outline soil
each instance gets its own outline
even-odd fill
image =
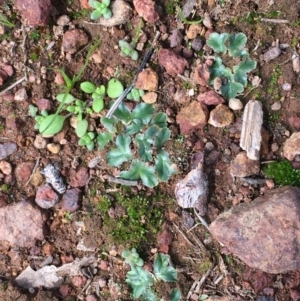
[[[2,253],[0,259],[0,300],[95,300],[88,296],[93,295],[96,300],[132,300],[129,287],[124,283],[128,266],[124,265],[121,254],[124,249],[135,247],[146,262],[152,262],[155,251],[167,252],[178,272],[177,284],[161,283],[155,288],[160,297],[168,300],[171,289],[178,286],[184,299],[195,300],[201,296],[217,296],[227,298],[222,300],[274,300],[283,301],[300,299],[300,273],[296,271],[283,275],[270,275],[260,271],[251,269],[238,259],[226,253],[199,222],[193,211],[183,210],[177,206],[174,191],[175,184],[191,170],[193,155],[200,151],[205,151],[205,170],[209,179],[209,200],[206,221],[211,222],[221,213],[237,203],[250,201],[268,188],[259,186],[245,187],[243,180],[234,182],[229,173],[230,162],[240,150],[238,126],[242,112],[235,111],[235,123],[225,128],[216,128],[210,125],[183,137],[175,120],[178,112],[198,95],[199,87],[191,87],[179,77],[171,77],[158,62],[156,52],[161,47],[169,48],[169,38],[162,38],[177,28],[187,29],[188,25],[179,20],[175,8],[185,3],[176,0],[156,1],[161,8],[161,19],[155,26],[143,21],[142,30],[149,44],[153,39],[156,31],[161,31],[161,37],[148,64],[156,71],[159,77],[158,99],[155,106],[157,112],[167,112],[171,137],[166,146],[171,160],[177,167],[177,173],[168,182],[159,184],[155,189],[149,189],[141,185],[129,189],[107,181],[107,175],[117,175],[117,170],[108,166],[105,161],[107,149],[90,151],[77,145],[78,139],[71,127],[65,127],[62,136],[48,139],[48,143],[66,140],[58,154],[54,154],[45,149],[37,149],[33,143],[38,133],[34,128],[34,119],[28,115],[28,106],[43,98],[54,99],[60,88],[54,83],[55,73],[53,69],[59,67],[72,77],[78,73],[86,58],[88,47],[81,49],[68,61],[61,49],[61,38],[53,39],[53,27],[57,18],[65,14],[71,17],[72,27],[83,28],[92,42],[101,39],[97,51],[101,52],[102,62],[97,64],[90,59],[80,81],[91,81],[97,85],[104,84],[115,74],[125,85],[129,85],[141,62],[121,57],[117,42],[126,36],[134,37],[138,16],[135,11],[132,19],[127,24],[110,28],[88,23],[90,12],[81,8],[80,0],[68,1],[51,1],[54,8],[49,26],[33,27],[24,26],[13,2],[0,0],[0,12],[14,22],[14,27],[1,36],[0,59],[14,66],[15,73],[1,86],[2,91],[23,76],[25,71],[34,76],[35,81],[25,81],[9,91],[12,95],[23,86],[30,97],[24,101],[15,101],[9,96],[2,97],[0,103],[1,143],[9,141],[18,144],[18,150],[6,159],[14,169],[23,162],[35,162],[39,158],[38,169],[42,170],[48,163],[59,162],[66,183],[70,183],[74,171],[87,166],[91,159],[99,157],[101,162],[89,170],[89,177],[82,190],[80,209],[73,213],[68,213],[57,207],[48,210],[47,234],[45,240],[37,242],[36,249],[14,248],[18,258],[13,260],[6,251]],[[300,90],[299,75],[293,71],[291,57],[294,51],[299,50],[300,24],[299,20],[300,4],[297,0],[259,1],[198,1],[193,20],[198,20],[206,12],[210,13],[215,31],[233,33],[244,32],[248,39],[247,45],[251,58],[259,62],[253,74],[262,78],[259,87],[247,86],[243,94],[238,96],[244,105],[251,99],[257,99],[263,102],[266,136],[261,161],[281,159],[282,144],[293,130],[287,119],[300,113],[299,100]],[[47,290],[41,287],[30,292],[15,286],[14,279],[29,265],[36,269],[50,253],[56,266],[87,256],[95,256],[98,264],[95,274],[90,278],[83,276],[83,282],[77,285],[73,277],[66,277],[62,286],[56,290]],[[0,187],[9,205],[25,198],[33,201],[38,187],[30,183],[26,185],[17,182],[13,172],[11,178],[5,182],[4,174],[0,180]],[[289,45],[280,56],[270,62],[263,62],[260,57],[277,41]],[[138,197],[144,198],[143,208],[135,207],[135,211],[146,209],[145,214],[134,221],[125,220],[130,199],[134,205],[139,201]],[[174,92],[182,89],[186,95],[193,88],[196,96],[186,96],[187,101],[174,101]],[[188,60],[189,66],[185,76],[189,77],[196,66],[202,59],[200,54]],[[72,93],[79,98],[84,96],[77,83]],[[260,18],[288,20],[288,23],[266,22]],[[205,280],[198,291],[192,286],[205,276]],[[274,111],[270,108],[277,100],[281,105],[280,111]],[[282,89],[283,83],[289,83],[292,88],[289,92]],[[89,251],[77,250],[80,240]],[[278,143],[279,149],[273,152],[269,146]],[[99,282],[102,278],[107,284],[99,289]],[[55,42],[50,51],[45,50],[51,41]],[[147,46],[140,53],[140,57],[146,54]],[[167,231],[167,238],[162,238],[163,230]],[[46,67],[45,73],[41,73],[41,67]],[[181,44],[188,46],[187,39]],[[89,285],[83,286],[88,279]]]

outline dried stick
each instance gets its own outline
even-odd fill
[[[25,187],[29,184],[38,166],[40,159],[40,157],[38,157],[38,158],[31,174],[28,180],[25,185]]]
[[[0,92],[0,96],[5,95],[6,92],[12,89],[19,84],[25,80],[26,80],[26,76],[23,77],[13,84],[4,90]]]
[[[126,88],[116,101],[114,103],[107,113],[106,116],[107,118],[111,118],[115,111],[122,101],[126,96],[132,89],[134,86],[138,76],[141,71],[143,70],[151,56],[154,49],[156,43],[159,37],[160,33],[158,32],[157,32],[155,37],[150,48],[147,52],[131,84],[128,88]]]
[[[119,178],[114,177],[109,175],[107,175],[107,179],[110,183],[111,182],[127,186],[138,186],[138,181],[127,180]]]
[[[260,21],[272,23],[282,24],[286,24],[290,23],[288,20],[284,19],[275,19],[261,18]]]
[[[175,227],[180,233],[187,242],[195,249],[197,249],[197,248],[185,235],[174,222],[173,224]]]
[[[194,212],[203,226],[206,227],[209,232],[210,232],[209,227],[205,220],[201,217],[195,208],[194,207]]]

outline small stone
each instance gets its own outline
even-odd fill
[[[194,75],[194,81],[198,84],[202,86],[206,86],[208,83],[210,78],[210,74],[209,67],[207,64],[201,64],[196,67]]]
[[[112,12],[112,17],[108,19],[101,17],[95,21],[97,22],[97,23],[104,26],[109,27],[115,26],[127,23],[131,19],[132,15],[132,9],[128,3],[123,0],[116,0],[111,2],[110,8]]]
[[[54,154],[58,154],[61,149],[61,145],[59,144],[53,143],[49,143],[48,145],[47,143],[47,148],[50,152]]]
[[[155,1],[151,0],[133,0],[133,3],[136,10],[139,16],[140,16],[146,21],[152,24],[156,23],[159,19],[159,16],[156,10],[156,5]]]
[[[12,66],[8,64],[3,63],[1,67],[1,70],[5,71],[6,73],[9,77],[13,75],[14,71]]]
[[[177,28],[173,30],[171,35],[170,36],[170,47],[173,48],[182,44],[183,36],[180,29]]]
[[[198,95],[197,99],[198,101],[203,103],[206,105],[218,105],[224,103],[224,99],[218,94],[214,91],[209,91]]]
[[[16,178],[19,183],[24,184],[28,181],[31,174],[35,165],[35,163],[33,162],[23,162],[19,164],[18,164],[15,170],[15,174]]]
[[[191,48],[185,47],[184,46],[182,53],[183,57],[187,59],[189,59],[193,57],[194,53],[194,52]]]
[[[91,57],[91,58],[94,62],[94,63],[98,64],[102,63],[103,59],[102,54],[98,52],[96,52],[92,54]]]
[[[186,36],[191,40],[196,38],[198,34],[199,35],[200,35],[203,29],[203,26],[199,24],[193,24],[189,26],[186,32]]]
[[[211,29],[213,28],[213,23],[209,14],[210,13],[205,12],[204,15],[203,24],[206,28]]]
[[[10,163],[6,161],[0,161],[0,170],[1,170],[3,174],[8,175],[10,175],[12,171],[12,167]]]
[[[64,85],[65,83],[64,79],[61,73],[59,72],[57,72],[54,80],[54,83],[58,85]]]
[[[153,92],[149,92],[145,93],[142,97],[142,100],[146,103],[151,104],[156,102],[157,100],[157,93]]]
[[[28,96],[25,88],[23,88],[19,89],[15,94],[14,99],[16,101],[24,101],[28,99]]]
[[[62,26],[66,26],[71,20],[69,16],[67,15],[64,15],[60,16],[57,20],[57,25]]]
[[[232,177],[245,177],[249,176],[256,175],[259,173],[260,169],[260,161],[258,160],[252,160],[248,158],[245,152],[240,152],[236,157],[231,163],[230,166],[230,173]]]
[[[158,76],[156,72],[150,68],[147,68],[138,74],[138,77],[135,86],[138,89],[150,91],[157,91],[158,87]]]
[[[76,173],[73,169],[71,172],[70,179],[70,185],[73,187],[82,187],[86,185],[88,181],[89,177],[89,173],[87,168],[85,167],[81,167]]]
[[[225,105],[221,104],[219,104],[216,108],[211,111],[208,123],[214,126],[215,127],[224,127],[229,125],[234,122],[234,115],[232,111]]]
[[[43,149],[45,148],[47,144],[47,140],[41,135],[37,135],[34,141],[34,146],[38,149]]]
[[[281,103],[280,102],[276,102],[271,106],[271,110],[276,111],[280,110],[281,108]]]
[[[46,209],[52,208],[53,207],[58,203],[59,199],[58,195],[55,192],[49,184],[45,184],[41,186],[40,186],[37,191],[36,194],[35,201],[39,207]]]
[[[179,113],[176,118],[177,119],[177,123],[179,123],[180,129],[180,130],[183,135],[191,133],[194,130],[198,129],[202,127],[207,123],[208,111],[205,105],[200,103],[196,101],[193,101],[187,106],[182,109]]]
[[[228,105],[230,109],[235,110],[241,110],[243,108],[243,104],[242,103],[239,99],[235,98],[231,98],[230,100],[229,98],[229,103]]]
[[[193,50],[194,49],[196,51],[200,51],[202,49],[203,45],[204,44],[202,39],[200,38],[197,38],[193,39],[191,46]]]
[[[76,275],[78,276],[73,276],[71,279],[72,283],[75,287],[82,288],[83,288],[83,287],[85,284],[87,280],[84,276],[82,276]]]
[[[158,52],[158,60],[160,64],[161,65],[165,68],[167,73],[174,77],[178,74],[183,74],[184,70],[188,65],[187,61],[182,57],[176,54],[170,50],[161,48]]]
[[[62,46],[65,52],[67,52],[71,54],[73,54],[77,51],[83,46],[87,44],[89,40],[88,36],[82,29],[78,29],[74,28],[76,29],[71,29],[66,32],[65,33],[63,36]]]
[[[94,295],[88,295],[85,300],[86,301],[96,301],[99,299]]]
[[[276,152],[279,148],[279,145],[276,143],[272,143],[271,148],[272,152]]]
[[[300,206],[299,200],[300,196],[300,188],[288,186],[269,191],[263,197],[259,197],[248,203],[238,204],[220,215],[209,227],[213,237],[223,244],[229,252],[238,257],[250,267],[254,269],[259,269],[265,272],[274,274],[285,273],[298,270],[300,267],[300,252],[298,247],[300,243],[300,239],[297,230],[300,226],[299,216]],[[262,249],[257,246],[264,246]]]
[[[53,106],[53,104],[51,100],[43,98],[39,99],[38,99],[36,103],[37,107],[38,107],[39,111],[45,110],[49,111],[52,110]]]
[[[274,59],[278,57],[281,53],[281,49],[278,47],[274,47],[270,49],[265,53],[263,55],[263,59],[265,62],[269,62],[269,61]]]
[[[300,117],[296,116],[291,116],[288,120],[289,123],[291,127],[295,128],[296,129],[300,129]]]
[[[35,172],[32,176],[30,183],[35,187],[39,187],[44,181],[44,179],[41,173],[40,172],[39,168],[37,168]]]
[[[63,210],[67,211],[71,213],[75,212],[79,207],[79,200],[81,195],[81,191],[77,188],[73,188],[75,189],[70,189],[66,191],[62,198],[61,205]]]
[[[56,249],[54,245],[48,242],[46,242],[43,246],[43,251],[46,256],[48,256],[52,254],[53,254],[53,253],[55,250]]]
[[[287,83],[285,83],[282,85],[282,89],[285,91],[290,91],[292,87],[291,84]]]
[[[294,132],[285,142],[283,148],[283,154],[288,160],[293,161],[296,156],[300,155],[300,132]]]
[[[6,142],[8,143],[0,144],[0,160],[2,160],[6,158],[10,155],[14,153],[17,149],[17,145],[16,144],[11,142]]]
[[[9,242],[12,247],[17,246],[30,248],[35,246],[37,240],[43,240],[44,238],[43,230],[45,221],[45,217],[38,208],[34,208],[29,201],[21,201],[12,204],[14,205],[7,206],[0,208],[0,241],[4,240]]]
[[[40,25],[38,26],[43,26],[47,25],[50,18],[51,8],[51,0],[17,0],[16,2],[16,6],[20,13],[24,22],[28,25],[33,26]]]

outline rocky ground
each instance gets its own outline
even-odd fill
[[[116,0],[111,3],[112,17],[90,20],[92,10],[87,1],[25,0],[8,1],[0,0],[0,252],[0,300],[133,300],[132,288],[124,281],[130,268],[122,255],[123,250],[135,248],[145,263],[143,269],[154,273],[153,264],[160,254],[168,254],[172,266],[177,270],[177,282],[155,282],[154,289],[159,297],[165,300],[180,300],[169,296],[173,288],[179,289],[183,300],[237,301],[248,300],[271,301],[300,300],[299,220],[300,176],[299,168],[300,142],[299,36],[300,32],[299,1],[232,1],[228,0],[188,1]],[[89,81],[99,88],[103,84],[107,89],[112,78],[118,79],[127,88],[134,82],[136,88],[143,90],[140,102],[124,100],[128,109],[114,113],[123,122],[116,125],[116,135],[140,126],[146,118],[152,127],[163,129],[152,142],[141,142],[141,136],[136,135],[136,143],[123,148],[122,156],[142,155],[148,163],[139,165],[138,177],[125,178],[130,165],[125,159],[117,167],[109,157],[114,144],[101,147],[98,136],[107,128],[103,118],[109,110],[110,96],[102,96],[99,110],[93,105],[93,92],[83,93],[80,83]],[[83,110],[84,123],[87,127],[81,136],[75,111],[61,105],[63,125],[55,134],[47,135],[38,127],[45,118],[44,110],[53,115],[61,103],[56,95],[67,89],[77,99],[76,106]],[[134,40],[136,44],[129,56],[121,55],[119,40],[129,43]],[[133,124],[129,113],[135,114],[137,121]],[[154,146],[147,152],[148,143]]]

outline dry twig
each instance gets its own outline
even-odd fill
[[[290,22],[288,20],[284,19],[274,19],[264,18],[259,19],[264,22],[274,23],[279,24],[289,24]]]
[[[31,174],[28,180],[25,185],[25,187],[29,184],[38,166],[40,159],[40,157],[38,157],[38,158]]]

